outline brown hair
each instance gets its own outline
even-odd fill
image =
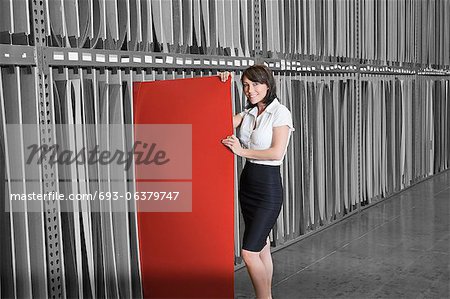
[[[272,72],[269,68],[264,65],[257,64],[249,67],[244,72],[241,78],[241,83],[244,77],[253,82],[257,82],[262,84],[266,84],[268,86],[268,90],[266,95],[264,99],[263,98],[263,103],[267,106],[277,97],[276,92],[276,87],[275,80],[273,76]],[[251,104],[248,100],[246,107],[247,109],[252,108],[256,106],[256,104]]]

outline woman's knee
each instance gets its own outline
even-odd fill
[[[250,264],[256,261],[260,258],[259,256],[260,252],[254,252],[243,249],[242,248],[241,255],[243,259],[246,264]]]

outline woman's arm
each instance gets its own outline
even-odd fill
[[[235,129],[240,126],[240,125],[242,121],[243,117],[241,114],[237,114],[233,116],[233,128]]]
[[[288,140],[289,136],[289,127],[287,126],[273,127],[272,143],[270,148],[265,150],[258,150],[246,149],[242,148],[239,141],[237,137],[233,135],[226,138],[228,139],[223,139],[222,142],[225,146],[229,147],[236,155],[246,158],[257,160],[281,160],[284,154]]]
[[[238,114],[237,114],[233,116],[233,128],[235,129],[240,126],[241,123],[243,118],[242,115]],[[226,82],[231,74],[230,72],[226,71],[224,72],[219,72],[218,75],[220,78],[222,82]]]

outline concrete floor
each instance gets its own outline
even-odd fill
[[[450,298],[450,171],[447,171],[414,186],[329,228],[278,251],[273,254],[274,266],[273,299],[310,298]],[[252,286],[245,267],[235,272],[235,299],[254,298]]]

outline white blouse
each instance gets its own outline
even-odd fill
[[[249,161],[256,164],[273,165],[281,165],[289,142],[291,132],[295,130],[293,126],[292,117],[290,112],[287,107],[281,104],[278,99],[274,99],[272,103],[258,116],[258,108],[247,109],[239,114],[243,116],[238,136],[243,147],[248,149],[259,150],[270,149],[272,142],[273,127],[277,127],[287,125],[290,129],[288,140],[283,156],[282,160],[264,160],[246,159]]]

